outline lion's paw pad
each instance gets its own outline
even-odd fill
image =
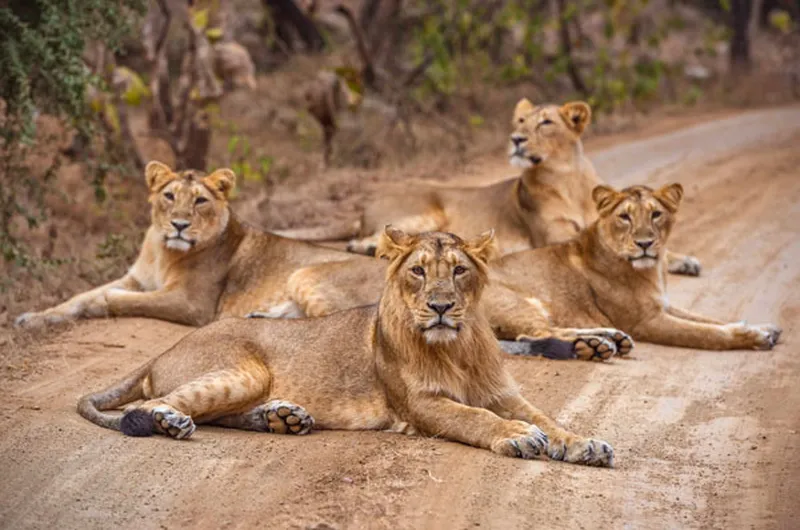
[[[575,353],[581,360],[606,360],[617,354],[617,347],[614,341],[598,336],[583,336],[576,339],[573,344]]]
[[[260,416],[267,432],[282,434],[292,434],[301,435],[308,434],[314,425],[314,419],[304,408],[288,401],[280,400],[274,400],[256,408],[254,412]]]
[[[168,407],[157,407],[153,409],[152,413],[156,428],[159,432],[176,439],[184,439],[190,437],[196,429],[195,425],[190,416],[188,416]]]
[[[572,463],[603,467],[613,467],[614,463],[614,451],[611,445],[604,441],[592,439],[582,439],[573,443],[566,447],[562,445],[562,453],[558,454],[556,451],[551,452],[551,458],[556,459],[557,456],[561,457],[557,459]]]
[[[626,355],[634,348],[635,344],[632,338],[627,334],[619,330],[615,330],[611,335],[611,338],[615,343],[617,350],[617,354],[622,355]]]

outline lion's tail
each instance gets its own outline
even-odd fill
[[[86,419],[102,427],[126,432],[121,426],[123,416],[118,414],[109,414],[101,411],[113,409],[130,402],[144,398],[143,383],[150,371],[150,363],[147,363],[121,381],[100,392],[86,395],[80,398],[77,408],[79,414]]]
[[[499,340],[501,349],[508,354],[522,356],[544,356],[545,358],[561,360],[575,358],[574,346],[571,342],[551,337],[547,338],[535,339],[528,339],[521,341]]]
[[[282,230],[273,230],[272,232],[277,235],[288,238],[306,241],[337,241],[349,239],[355,237],[360,233],[361,227],[361,220],[323,226]]]

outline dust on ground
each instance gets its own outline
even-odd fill
[[[178,442],[161,437],[138,439],[99,429],[74,413],[79,395],[107,385],[180,339],[190,328],[147,319],[84,322],[27,349],[31,369],[0,381],[5,398],[0,406],[0,528],[206,527],[343,528],[582,528],[631,526],[635,528],[790,528],[800,515],[795,493],[800,485],[800,462],[791,456],[800,450],[800,398],[797,323],[800,319],[800,108],[741,115],[690,128],[592,153],[601,174],[612,184],[683,182],[688,188],[672,248],[699,256],[706,268],[699,279],[669,277],[671,303],[722,319],[777,323],[784,328],[782,343],[773,351],[709,352],[638,344],[631,358],[602,364],[510,358],[506,361],[528,398],[573,430],[609,440],[617,451],[617,467],[612,470],[573,466],[557,462],[514,460],[446,441],[379,433],[323,432],[296,438],[201,427],[190,442]],[[503,167],[499,157],[486,168]],[[487,169],[483,181],[498,177]]]

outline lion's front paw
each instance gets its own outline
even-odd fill
[[[14,322],[14,326],[19,328],[30,329],[30,330],[42,328],[49,325],[56,325],[65,322],[69,320],[66,316],[54,313],[49,313],[42,311],[44,312],[28,312],[18,316]]]
[[[374,256],[376,252],[377,246],[375,242],[356,239],[353,239],[348,242],[346,249],[348,252],[367,255],[370,256]]]
[[[493,452],[508,456],[526,459],[531,459],[543,454],[546,452],[548,444],[548,436],[536,426],[527,424],[523,422],[513,422],[517,424],[516,429],[518,432],[507,437],[499,439],[492,444],[491,449]]]
[[[153,409],[152,414],[156,431],[176,439],[185,439],[190,437],[194,432],[196,427],[191,417],[171,408],[167,406],[160,406]]]
[[[702,266],[699,260],[692,256],[686,256],[681,260],[676,260],[669,264],[668,269],[670,273],[691,276],[696,277],[701,274]]]
[[[273,400],[255,408],[249,413],[257,423],[264,427],[257,429],[266,432],[281,434],[292,434],[301,435],[308,434],[314,425],[314,419],[304,408],[288,401],[282,400]]]
[[[763,325],[747,326],[746,329],[746,334],[748,338],[752,340],[754,349],[765,350],[771,350],[778,342],[783,329],[770,324]]]
[[[617,345],[613,340],[600,336],[591,335],[587,336],[581,336],[576,339],[573,344],[574,351],[578,358],[582,360],[595,360],[604,361],[609,359],[617,353]]]
[[[614,461],[614,451],[610,444],[604,441],[586,438],[579,438],[569,443],[562,440],[551,440],[548,447],[548,456],[553,459],[572,463],[603,467],[613,467]]]

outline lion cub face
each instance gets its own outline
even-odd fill
[[[675,220],[675,216],[683,195],[683,187],[676,183],[662,188],[656,191],[644,186],[632,186],[619,192],[607,186],[598,186],[593,191],[593,197],[600,216],[599,225],[601,236],[605,243],[637,269],[644,269],[654,267],[663,253],[665,245]]]
[[[497,252],[493,232],[488,232],[468,243],[453,234],[433,232],[411,236],[388,226],[378,245],[376,256],[388,258],[391,262],[387,275],[387,286],[391,287],[392,295],[401,298],[403,306],[401,318],[408,324],[408,331],[414,334],[421,334],[428,344],[447,343],[456,340],[465,327],[470,325],[477,304],[487,280],[487,263]]]
[[[212,241],[224,231],[229,220],[228,197],[235,184],[235,175],[230,169],[220,169],[207,176],[198,171],[189,170],[175,173],[166,165],[153,161],[148,164],[145,170],[145,178],[151,194],[149,200],[152,206],[151,214],[153,227],[162,235],[165,247],[176,251],[185,252],[202,247],[204,243]]]
[[[569,102],[560,107],[556,105],[547,105],[535,106],[529,100],[524,98],[516,106],[513,117],[509,156],[512,166],[523,168],[531,168],[549,160],[570,159],[582,133],[591,120],[591,110],[588,104],[581,102]]]

